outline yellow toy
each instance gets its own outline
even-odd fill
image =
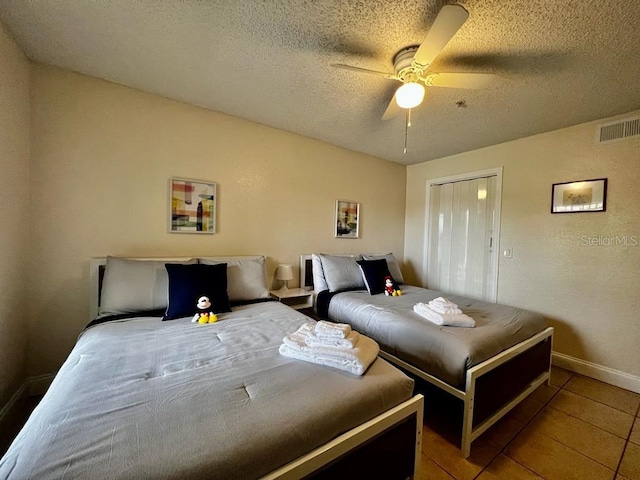
[[[196,313],[192,319],[192,323],[197,323],[201,324],[214,323],[218,321],[218,316],[212,311],[206,312],[211,307],[211,303],[208,297],[202,295],[198,300],[196,307],[199,311]]]

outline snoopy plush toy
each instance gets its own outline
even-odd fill
[[[198,300],[196,306],[197,312],[192,319],[193,323],[197,322],[200,324],[213,323],[217,321],[218,319],[217,315],[212,311],[208,311],[211,306],[211,302],[207,296],[201,296]]]

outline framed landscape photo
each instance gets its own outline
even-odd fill
[[[552,198],[551,213],[602,212],[606,210],[606,202],[607,178],[597,179],[552,184]]]
[[[216,227],[215,215],[216,209],[216,183],[172,177],[169,181],[169,233],[183,233],[214,234]]]
[[[358,238],[359,234],[359,203],[341,200],[336,200],[335,225],[335,238]]]

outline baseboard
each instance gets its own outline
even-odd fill
[[[29,396],[44,395],[52,382],[56,374],[42,374],[44,375],[34,376],[29,378],[28,383],[28,392]]]
[[[0,411],[0,422],[1,424],[5,417],[19,400],[27,396],[28,394],[29,379],[27,379],[10,398]]]
[[[44,395],[56,374],[46,374],[27,378],[0,410],[0,424],[19,400],[31,396],[37,396]]]
[[[624,372],[556,352],[552,353],[552,364],[554,365],[612,385],[638,393],[640,393],[640,377]]]

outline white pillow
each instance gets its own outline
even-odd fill
[[[99,315],[103,316],[164,309],[168,307],[168,275],[165,267],[165,263],[180,264],[197,264],[197,259],[175,260],[139,260],[107,256],[101,292]]]
[[[227,293],[231,302],[238,302],[269,298],[269,291],[266,270],[266,258],[263,256],[252,256],[250,257],[230,257],[198,258],[199,263],[211,265],[222,263],[227,263]]]
[[[387,254],[362,254],[363,260],[370,260],[385,259],[387,262],[388,269],[396,283],[403,284],[404,280],[398,263],[393,253]]]
[[[323,272],[329,291],[333,292],[350,289],[365,289],[365,285],[362,273],[355,261],[362,260],[362,256],[358,254],[351,256],[339,256],[319,254]]]
[[[313,283],[314,291],[317,293],[328,290],[329,289],[325,279],[321,261],[320,257],[316,254],[312,254],[312,265]]]

